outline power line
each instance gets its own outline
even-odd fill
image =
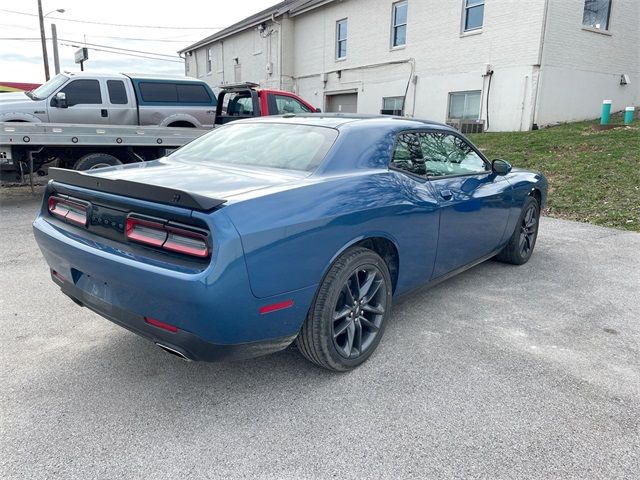
[[[75,47],[79,48],[83,45],[94,47],[99,47],[108,48],[114,50],[119,50],[129,52],[154,55],[166,57],[176,59],[181,58],[176,55],[170,55],[154,52],[137,50],[133,49],[129,49],[108,45],[91,43],[87,42],[74,40],[64,39],[59,39],[59,41],[73,43]]]
[[[181,30],[219,30],[225,27],[181,27],[159,26],[144,25],[124,24],[120,24],[74,19],[59,17],[52,17],[54,16],[46,18],[62,21],[80,23],[110,26],[140,28],[160,29]],[[0,11],[20,15],[36,17],[39,15],[29,13],[5,9],[0,9]]]
[[[139,55],[131,53],[102,49],[94,47],[91,47],[91,50],[107,53],[116,54],[134,57],[154,60],[161,61],[184,64],[183,62],[178,60],[173,60],[165,58],[160,58],[147,56],[143,55]],[[68,46],[74,47],[76,46],[66,43],[60,43],[63,45]]]
[[[101,47],[124,52],[128,52],[151,55],[162,57],[166,57],[180,63],[183,63],[179,56],[165,54],[154,52],[122,48],[109,45],[90,43],[82,41],[63,39],[58,39],[60,43],[65,42],[64,44],[72,47],[79,48],[83,45],[89,46],[93,49],[97,50],[98,49],[93,47]],[[0,37],[0,40],[17,41],[40,41],[40,37]],[[51,38],[47,36],[46,40],[51,40]]]
[[[127,37],[119,36],[108,36],[91,34],[87,37],[96,38],[103,38],[116,40],[137,41],[151,42],[170,43],[188,43],[188,44],[197,42],[199,40],[189,40],[185,39],[181,40],[164,39],[154,38]],[[11,24],[0,23],[0,26],[22,29],[24,30],[39,31],[38,28],[21,25],[17,25]]]

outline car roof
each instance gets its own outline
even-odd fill
[[[382,115],[349,114],[333,113],[312,113],[310,114],[290,114],[279,116],[268,116],[242,120],[239,122],[246,123],[285,123],[314,126],[319,126],[340,129],[347,126],[352,127],[370,127],[387,128],[395,130],[406,130],[431,127],[439,129],[454,130],[453,128],[447,125],[433,121],[402,117]]]
[[[169,80],[185,82],[192,82],[203,83],[202,80],[190,77],[175,75],[161,75],[144,74],[122,73],[110,73],[86,71],[82,72],[66,72],[65,70],[64,75],[71,77],[78,78],[128,78],[140,80]]]

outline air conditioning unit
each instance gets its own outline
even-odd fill
[[[403,111],[401,110],[383,109],[379,112],[383,115],[398,116],[403,116]]]
[[[461,130],[461,121],[457,119],[447,119],[446,122],[447,125],[459,131]]]
[[[467,134],[484,133],[484,120],[478,120],[477,121],[471,120],[449,119],[446,121],[447,125],[448,125],[456,129],[462,133]]]

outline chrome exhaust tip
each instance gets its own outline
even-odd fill
[[[185,361],[189,362],[192,360],[191,359],[187,357],[184,353],[175,349],[160,343],[156,342],[155,343],[156,345],[166,352],[172,355],[176,356]]]

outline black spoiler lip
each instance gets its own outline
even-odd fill
[[[212,198],[171,188],[119,179],[109,179],[87,174],[77,171],[53,167],[49,169],[49,177],[54,181],[64,184],[81,187],[106,193],[120,195],[141,200],[151,201],[156,203],[187,208],[200,211],[210,211],[224,204],[228,200]]]

